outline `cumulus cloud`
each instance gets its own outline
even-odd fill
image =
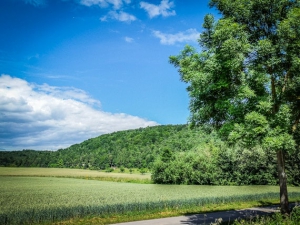
[[[169,45],[173,45],[177,42],[188,42],[192,41],[193,42],[198,40],[200,33],[195,29],[189,29],[183,32],[179,32],[175,34],[167,34],[160,31],[153,31],[153,35],[158,38],[160,39],[160,43],[162,44]]]
[[[164,17],[166,17],[176,15],[176,14],[175,10],[171,10],[172,7],[174,7],[174,3],[171,1],[170,3],[169,0],[162,0],[160,4],[159,5],[155,5],[144,1],[140,2],[140,8],[144,9],[148,14],[150,18],[153,18],[157,16],[161,15]]]
[[[30,4],[37,7],[40,6],[42,6],[46,4],[46,0],[23,0],[26,4]]]
[[[102,21],[106,21],[109,19],[117,20],[123,22],[129,22],[134,21],[137,19],[134,15],[127,13],[123,11],[125,5],[129,5],[131,2],[131,0],[72,0],[74,1],[78,4],[83,5],[89,7],[94,6],[98,6],[101,8],[108,8],[109,13],[99,19]],[[28,4],[30,4],[36,6],[36,7],[41,6],[45,6],[48,0],[20,0]],[[60,0],[63,1],[68,1],[66,0]]]
[[[132,2],[129,0],[80,0],[79,3],[86,6],[90,6],[97,5],[102,8],[109,7],[111,4],[114,8],[115,9],[120,9],[123,5],[123,3],[128,4]]]
[[[66,87],[63,88],[50,86],[46,84],[40,85],[29,83],[22,79],[12,77],[8,75],[0,75],[0,149],[14,150],[21,149],[30,149],[53,150],[66,147],[72,144],[103,134],[117,131],[157,125],[155,121],[150,121],[134,116],[122,113],[114,114],[96,109],[100,102],[92,98],[82,90]]]
[[[100,18],[101,21],[107,21],[109,19],[117,20],[123,22],[127,22],[131,23],[129,22],[134,21],[136,20],[136,17],[135,16],[122,11],[116,12],[118,11],[110,11],[108,14]]]

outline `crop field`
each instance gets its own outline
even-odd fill
[[[201,206],[210,203],[223,203],[235,201],[245,201],[276,198],[278,197],[279,188],[274,186],[203,186],[138,184],[78,179],[50,177],[22,177],[0,176],[0,224],[27,224],[56,221],[72,218],[83,217],[89,215],[99,216],[108,215],[114,213],[125,213],[130,211],[159,210],[167,208],[177,208],[196,205]],[[289,187],[290,196],[300,196],[300,187]]]
[[[81,178],[116,178],[127,180],[125,179],[150,180],[150,175],[148,174],[140,175],[142,174],[136,173],[131,174],[125,173],[109,173],[100,171],[92,170],[77,169],[57,168],[34,168],[14,167],[0,167],[0,176],[29,176],[52,177],[58,177]]]

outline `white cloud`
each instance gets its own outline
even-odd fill
[[[103,8],[104,7],[108,7],[108,4],[106,0],[80,0],[80,2],[79,3],[83,5],[88,6],[97,5]]]
[[[126,4],[128,4],[132,2],[129,0],[80,0],[79,4],[80,3],[81,4],[89,7],[90,6],[97,5],[102,8],[109,7],[111,5],[112,5],[114,9],[119,9],[123,6],[124,2]]]
[[[49,95],[58,98],[67,99],[71,99],[92,105],[99,105],[100,107],[100,101],[93,99],[85,92],[83,90],[74,88],[72,87],[63,87],[49,86],[48,84],[45,84],[41,85],[36,85],[34,86],[34,90],[36,90],[47,95]]]
[[[106,15],[102,17],[101,16],[100,21],[104,22],[107,21],[108,17],[108,15]]]
[[[126,37],[124,38],[126,42],[131,43],[135,40],[134,39],[129,37]]]
[[[45,5],[46,4],[46,0],[23,0],[26,4],[30,4],[36,6],[36,7]]]
[[[157,16],[161,15],[164,17],[166,17],[176,15],[176,14],[175,10],[171,10],[172,7],[174,7],[174,3],[171,1],[170,3],[169,0],[162,0],[160,4],[158,5],[156,5],[142,1],[141,3],[140,1],[140,7],[145,10],[148,14],[150,18],[153,18]]]
[[[108,14],[100,18],[101,21],[107,21],[108,19],[112,19],[117,20],[123,22],[129,22],[137,20],[135,16],[122,11],[116,12],[118,11],[110,11]]]
[[[0,75],[0,149],[5,149],[9,150],[30,148],[31,149],[42,149],[54,150],[65,147],[102,134],[116,131],[156,125],[158,123],[122,113],[114,114],[96,109],[100,102],[92,98],[82,90],[66,87],[63,88],[50,86],[46,84],[41,85],[33,84],[21,79],[12,77],[8,75]]]
[[[154,36],[160,39],[160,43],[163,44],[168,45],[172,45],[176,43],[177,42],[193,42],[198,40],[200,33],[195,29],[189,29],[184,32],[179,32],[175,34],[169,34],[163,33],[160,31],[153,31]]]

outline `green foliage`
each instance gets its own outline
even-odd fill
[[[58,159],[55,153],[51,151],[40,151],[28,150],[24,150],[22,151],[14,151],[10,152],[4,151],[0,151],[0,166],[11,166],[11,165],[19,167],[21,166],[24,167],[58,167]]]
[[[121,173],[125,172],[125,167],[123,166],[120,167],[120,171]]]
[[[108,167],[118,167],[123,166],[127,168],[150,168],[152,164],[163,149],[168,148],[173,152],[180,151],[188,151],[194,147],[200,141],[196,137],[203,135],[202,129],[196,130],[190,130],[187,125],[166,125],[162,126],[150,127],[124,131],[116,132],[99,136],[71,146],[65,149],[61,149],[55,152],[45,151],[34,151],[30,150],[7,152],[0,151],[0,166],[9,166],[13,164],[19,167],[27,167],[31,166],[40,167],[57,167],[74,168],[105,169]]]
[[[109,173],[113,171],[111,164],[119,166],[121,173],[123,168],[129,168],[129,172],[133,173],[133,165],[143,165],[151,170],[153,182],[167,184],[245,185],[250,184],[277,184],[276,160],[274,154],[274,148],[277,146],[289,149],[294,146],[294,141],[281,130],[272,129],[276,134],[264,132],[271,126],[265,122],[263,110],[259,113],[248,113],[247,118],[247,124],[235,124],[229,136],[230,142],[222,141],[216,132],[209,126],[192,130],[183,125],[177,126],[161,126],[113,133],[88,140],[80,144],[74,145],[66,149],[53,152],[32,151],[28,150],[12,152],[0,152],[0,164],[7,166],[35,166],[54,167],[85,168],[96,170],[100,168],[105,170]],[[286,172],[288,176],[288,183],[294,185],[300,185],[300,151],[297,146],[296,150],[288,152],[286,156]],[[264,145],[258,145],[252,146],[252,142],[257,143],[259,139],[263,140]],[[146,135],[150,135],[149,139],[158,141],[145,143]],[[121,154],[124,159],[121,165],[118,164]],[[257,133],[262,135],[258,138],[252,139]],[[284,141],[278,139],[280,131]],[[261,107],[267,110],[269,106]],[[106,149],[111,149],[108,155]],[[285,145],[278,145],[278,143],[285,143]]]
[[[209,4],[219,10],[223,17],[215,22],[212,15],[208,15],[204,18],[203,31],[198,42],[203,50],[199,53],[191,46],[186,46],[179,56],[170,56],[170,62],[179,68],[181,79],[189,85],[187,89],[190,96],[191,125],[208,124],[213,125],[220,130],[220,134],[225,136],[229,135],[232,141],[237,138],[242,139],[247,146],[253,146],[262,142],[265,136],[274,129],[281,128],[281,133],[273,132],[272,137],[276,140],[276,144],[269,136],[266,141],[270,147],[286,148],[282,145],[289,139],[289,144],[293,146],[291,133],[293,124],[299,123],[299,115],[298,90],[300,85],[297,81],[300,75],[300,59],[299,55],[300,45],[300,27],[299,23],[300,13],[300,5],[298,1],[275,0],[276,2],[256,0],[249,2],[242,0],[233,2],[221,0],[211,0]]]
[[[298,151],[290,152],[289,151],[287,155],[286,153],[286,168],[288,176],[288,183],[289,183],[295,186],[300,186],[300,151],[296,150]]]
[[[168,184],[190,184],[213,185],[249,185],[253,184],[270,185],[275,185],[277,182],[277,175],[276,158],[272,151],[266,151],[258,146],[247,149],[239,146],[229,147],[224,144],[217,146],[215,143],[212,150],[208,144],[195,151],[191,151],[187,153],[176,153],[173,157],[172,161],[166,163],[159,159],[154,164],[152,172],[152,179],[155,183]],[[293,183],[292,178],[289,182]]]
[[[161,160],[166,163],[170,161],[172,158],[172,154],[173,156],[171,149],[167,147],[165,147],[164,149],[163,147],[162,153]]]
[[[110,167],[109,167],[105,169],[105,172],[109,173],[114,171],[114,169]]]
[[[237,221],[234,222],[234,225],[279,225],[277,224],[284,225],[299,225],[300,217],[300,208],[299,206],[295,206],[297,207],[294,207],[290,215],[284,215],[277,213],[275,215],[269,216],[260,217],[252,218],[251,221],[247,221],[243,220]]]
[[[152,178],[155,183],[174,184],[238,185],[257,184],[277,184],[276,160],[273,153],[276,146],[288,148],[293,147],[294,141],[281,129],[273,129],[274,134],[266,132],[271,125],[264,120],[264,111],[268,111],[268,106],[263,107],[261,102],[260,108],[265,108],[260,112],[247,114],[247,124],[235,124],[229,136],[230,142],[222,141],[218,135],[211,126],[206,126],[192,130],[183,125],[171,126],[161,126],[113,133],[88,140],[80,144],[74,145],[66,149],[53,152],[32,151],[28,150],[9,152],[0,152],[0,164],[6,166],[32,166],[57,167],[82,168],[98,170],[100,168],[105,170],[109,173],[113,171],[111,164],[121,169],[129,168],[129,172],[133,173],[133,166],[142,165],[139,169],[148,167],[152,173]],[[286,156],[286,172],[288,176],[288,183],[294,185],[300,185],[300,151],[298,147],[294,151],[290,151]],[[265,145],[258,145],[252,146],[252,142],[257,143],[261,139]],[[285,145],[278,145],[278,138],[281,131],[283,141],[279,139],[279,143],[285,143]],[[251,138],[259,133],[261,137]],[[145,142],[146,138],[150,141]]]
[[[140,172],[143,176],[147,171],[147,169],[145,168],[141,168],[140,171]]]
[[[190,99],[191,125],[196,126],[206,124],[211,125],[217,129],[222,137],[233,143],[237,142],[240,146],[250,149],[259,145],[266,150],[276,151],[280,186],[281,212],[288,213],[288,199],[284,161],[286,152],[295,149],[296,140],[295,135],[300,119],[300,105],[299,101],[300,79],[300,2],[296,0],[254,0],[250,1],[240,0],[231,1],[225,0],[210,0],[210,6],[215,8],[221,13],[221,18],[215,22],[211,14],[205,17],[203,26],[204,31],[200,36],[199,43],[202,48],[199,53],[193,48],[187,45],[178,56],[171,56],[170,61],[178,70],[182,81],[187,82]]]
[[[62,159],[59,159],[57,165],[57,167],[62,168],[64,167],[64,164]]]
[[[214,178],[218,172],[217,168],[206,157],[195,152],[191,152],[187,153],[180,153],[175,156],[174,160],[168,163],[165,163],[161,161],[155,162],[152,175],[152,180],[156,183],[179,184],[204,184],[208,185],[215,184]]]

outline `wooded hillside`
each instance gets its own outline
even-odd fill
[[[196,130],[191,130],[185,125],[166,125],[143,128],[133,130],[121,131],[103,135],[85,141],[79,144],[73,145],[65,149],[60,149],[57,151],[35,151],[31,150],[15,151],[8,152],[4,151],[0,152],[0,166],[14,166],[53,167],[81,168],[100,169],[104,169],[108,167],[118,167],[123,166],[127,168],[136,168],[151,167],[151,165],[160,153],[163,148],[167,147],[175,151],[187,151],[192,149],[199,143],[205,139],[204,133],[200,129]]]
[[[250,148],[246,148],[242,147],[237,144],[230,144],[220,139],[216,132],[212,129],[200,127],[195,129],[191,129],[186,125],[166,125],[116,132],[99,136],[57,151],[39,151],[29,150],[6,152],[4,151],[0,152],[0,166],[35,167],[62,167],[66,168],[101,169],[105,169],[113,167],[118,168],[122,167],[129,168],[148,168],[152,173],[152,180],[156,183],[183,184],[236,185],[259,184],[268,184],[273,185],[277,183],[277,175],[276,158],[272,151],[264,151],[258,146]],[[300,185],[300,152],[298,147],[297,150],[287,154],[286,163],[288,178],[288,183],[295,185]]]

